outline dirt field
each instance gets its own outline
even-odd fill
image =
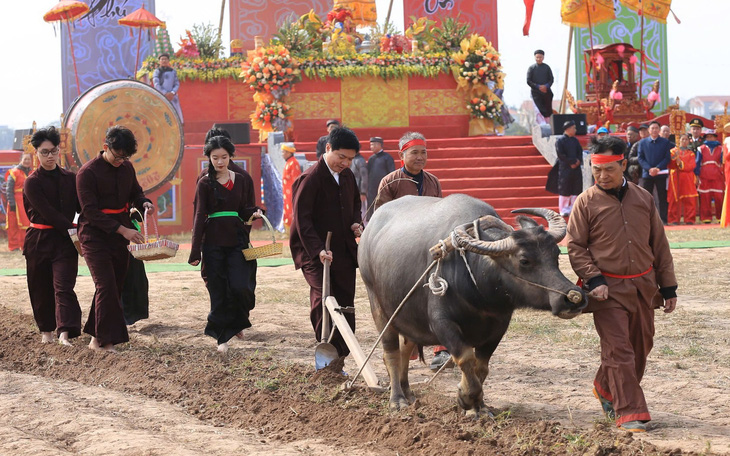
[[[24,275],[0,278],[0,454],[33,455],[51,451],[57,454],[188,455],[210,454],[323,455],[342,453],[362,455],[403,455],[718,454],[730,453],[730,265],[730,248],[673,250],[680,284],[678,310],[670,316],[657,312],[655,345],[643,384],[653,417],[651,432],[637,437],[617,430],[603,418],[590,390],[599,357],[597,337],[590,316],[564,321],[536,311],[518,311],[493,360],[485,388],[486,400],[496,417],[473,421],[458,414],[455,399],[458,371],[444,371],[430,386],[416,385],[417,403],[408,411],[393,414],[387,411],[387,395],[366,391],[361,380],[355,390],[346,394],[339,389],[345,378],[334,372],[313,373],[314,340],[308,318],[308,289],[300,273],[291,266],[259,269],[256,309],[252,313],[253,326],[224,358],[216,354],[214,341],[202,334],[209,305],[207,293],[197,271],[150,273],[150,318],[130,327],[131,343],[120,346],[117,354],[94,353],[87,349],[88,335],[75,340],[75,346],[41,345],[31,314]],[[369,350],[377,336],[362,283],[357,282],[357,335],[364,349]],[[76,290],[86,315],[94,287],[90,276],[78,279]],[[692,230],[675,236],[676,240],[726,239],[726,234],[711,230]],[[2,268],[22,267],[24,262],[18,253],[1,253]],[[427,367],[412,361],[411,381],[424,382],[431,374]],[[379,348],[372,364],[382,382],[388,381]],[[574,277],[563,254],[560,266],[570,278]],[[354,361],[346,359],[345,370],[352,375],[357,370]],[[175,261],[183,262],[188,253],[181,251]]]

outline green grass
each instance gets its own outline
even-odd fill
[[[253,384],[259,389],[270,391],[275,391],[279,389],[281,385],[280,384],[280,380],[277,378],[269,378],[267,379],[259,379]]]
[[[701,228],[678,230],[666,230],[667,237],[670,243],[701,241],[730,241],[730,229],[726,229],[717,227],[719,228]]]

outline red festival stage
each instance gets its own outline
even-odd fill
[[[325,124],[328,119],[337,119],[356,131],[361,139],[377,136],[396,139],[409,130],[423,131],[427,136],[443,138],[468,136],[470,117],[466,107],[465,94],[457,91],[455,79],[452,74],[442,73],[434,78],[417,76],[386,80],[378,77],[352,77],[341,79],[310,79],[303,76],[287,99],[293,110],[293,140],[300,142],[315,141],[326,132]],[[234,79],[223,79],[216,82],[182,81],[179,95],[185,121],[185,143],[201,144],[206,132],[215,122],[250,122],[250,116],[256,106],[248,86]],[[251,130],[251,138],[258,138],[258,131]]]

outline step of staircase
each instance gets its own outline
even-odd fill
[[[426,169],[438,177],[441,183],[444,197],[459,192],[482,200],[491,205],[506,223],[515,224],[516,215],[510,212],[515,209],[534,207],[546,208],[557,211],[558,197],[545,191],[545,185],[551,166],[539,152],[532,143],[531,137],[471,137],[467,138],[440,138],[428,140],[428,161]],[[307,159],[316,160],[316,142],[295,142],[298,152],[304,152]],[[383,147],[395,160],[397,167],[400,163],[397,151],[397,140],[387,138]],[[367,159],[372,155],[367,141],[361,141],[361,153]]]
[[[475,188],[518,188],[541,187],[544,189],[547,177],[543,175],[535,175],[533,176],[513,176],[507,177],[503,176],[493,177],[475,177],[469,178],[469,185],[465,186],[463,177],[455,178],[439,178],[442,188],[464,188],[468,187]]]
[[[455,193],[464,193],[488,202],[491,200],[502,199],[507,195],[520,195],[520,197],[541,197],[545,196],[545,190],[544,185],[531,187],[481,187],[465,188],[462,186],[456,186],[452,183],[444,183],[442,180],[442,192],[444,196]]]
[[[441,163],[439,167],[428,166],[428,171],[435,175],[440,179],[455,178],[462,178],[467,179],[485,177],[510,177],[533,176],[541,176],[546,177],[551,168],[549,165],[531,165],[527,166],[515,165],[506,165],[495,167],[484,167],[480,166],[466,167],[469,163],[468,159],[454,159],[453,163],[454,167],[449,167],[449,162]],[[458,162],[461,166],[456,166]]]

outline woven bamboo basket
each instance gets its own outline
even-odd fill
[[[152,217],[153,224],[155,232],[155,237],[150,239],[148,235],[148,219],[147,214],[151,211],[147,210],[144,216],[144,233],[145,242],[141,244],[131,244],[126,246],[134,258],[145,261],[149,261],[170,258],[175,256],[179,248],[179,244],[167,239],[160,239],[157,225],[156,218]]]
[[[249,261],[260,258],[282,254],[283,248],[281,243],[277,243],[275,236],[275,232],[270,222],[267,217],[263,216],[261,217],[272,234],[272,243],[256,247],[249,246],[249,248],[243,249],[244,258]]]
[[[77,229],[75,228],[71,228],[73,229],[68,229],[68,232],[71,239],[77,251],[80,256],[83,256],[81,249],[80,242],[77,233]]]

